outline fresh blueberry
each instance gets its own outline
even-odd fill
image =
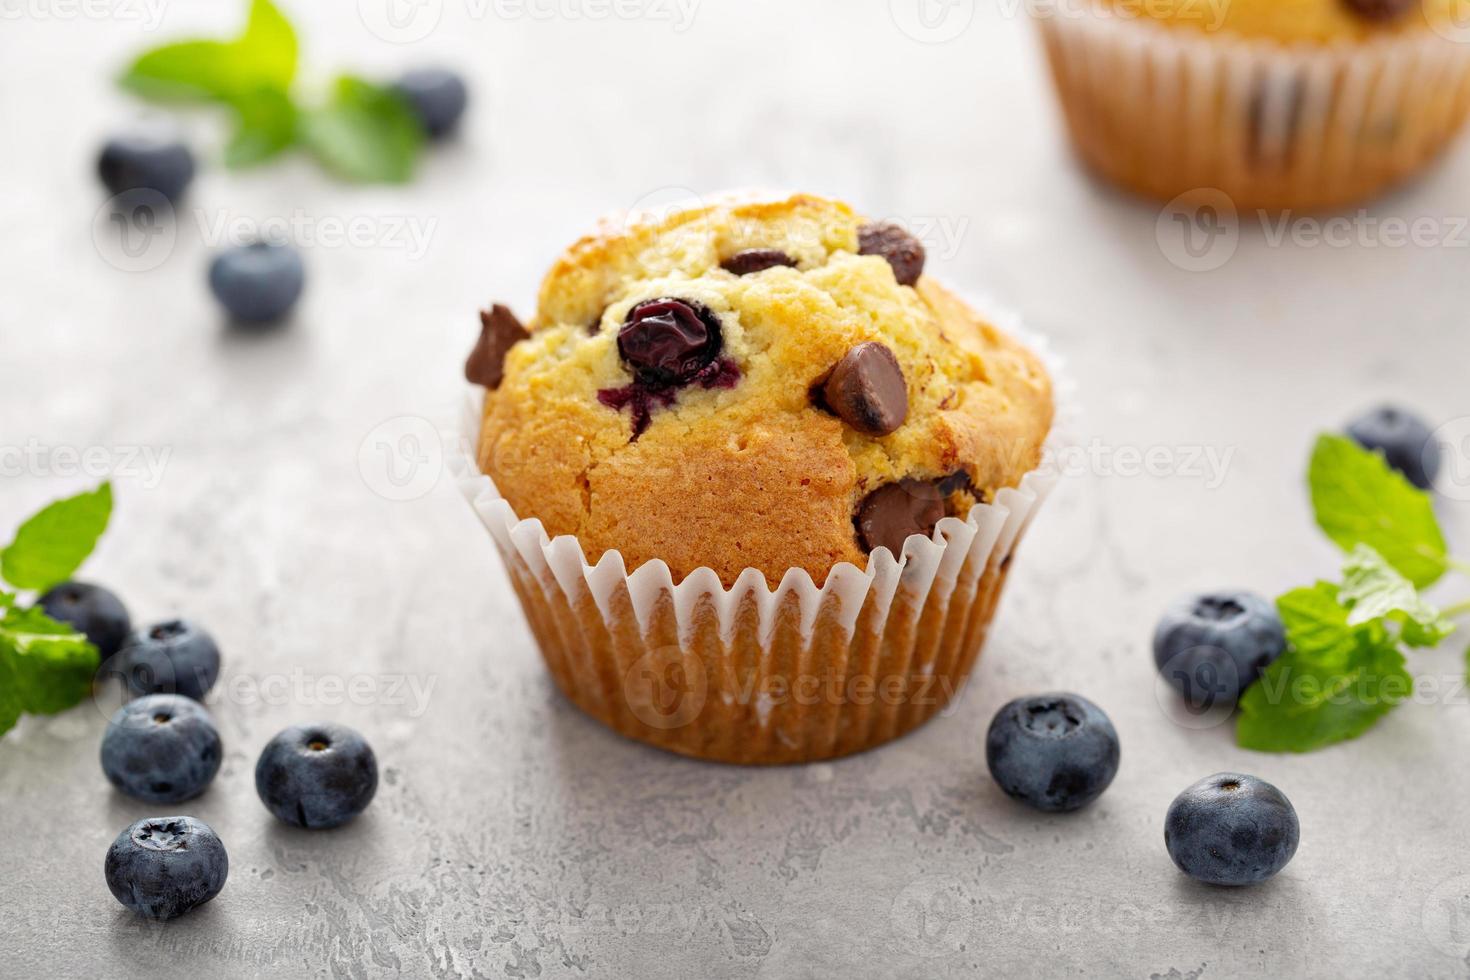
[[[309,829],[324,829],[342,825],[360,814],[374,798],[379,778],[374,752],[360,734],[349,727],[328,723],[290,727],[278,735],[264,748],[256,767],[255,780],[259,798],[276,817],[290,824]]]
[[[428,68],[410,71],[403,75],[394,88],[409,102],[431,139],[439,139],[451,133],[456,127],[467,105],[468,98],[466,85],[457,74],[443,69]]]
[[[261,323],[279,319],[290,311],[301,295],[304,285],[304,265],[295,248],[285,244],[256,242],[248,245],[232,248],[218,255],[210,266],[209,281],[212,292],[230,314],[241,321]]]
[[[70,625],[82,632],[97,649],[104,660],[118,652],[130,629],[130,617],[126,608],[114,593],[97,585],[73,581],[68,581],[54,587],[39,598],[38,605],[50,618]]]
[[[206,790],[222,765],[222,741],[210,714],[194,700],[178,695],[154,693],[125,704],[113,716],[101,744],[101,762],[104,773],[112,784],[128,795],[150,803],[176,803],[196,797]]]
[[[1299,844],[1300,829],[1297,815],[1289,800],[1274,786],[1254,776],[1220,772],[1194,784],[1179,795],[1168,808],[1165,824],[1165,844],[1172,859],[1181,870],[1195,879],[1212,884],[1232,886],[1254,884],[1274,876],[1291,860]]]
[[[1389,465],[1400,472],[1417,487],[1428,490],[1440,470],[1442,449],[1428,425],[1418,416],[1395,406],[1380,406],[1353,420],[1346,429],[1351,438],[1364,448],[1382,453]]]
[[[148,133],[135,133],[116,136],[106,142],[99,157],[98,166],[99,175],[111,194],[116,195],[132,190],[144,189],[156,191],[171,201],[178,200],[193,178],[195,170],[194,158],[188,147],[174,139]]]
[[[177,619],[158,623],[132,633],[119,655],[118,669],[135,696],[156,693],[176,693],[198,701],[215,685],[220,670],[220,653],[212,637],[192,621]]]
[[[986,759],[992,776],[1008,795],[1040,810],[1056,812],[1072,811],[1087,805],[1103,793],[1115,777],[1121,757],[1118,736],[1107,715],[1093,703],[1075,694],[1056,693],[1015,699],[999,709],[987,732]]]
[[[184,914],[214,898],[222,889],[228,876],[228,856],[217,834],[207,825],[191,816],[144,818],[119,834],[107,852],[104,871],[109,889],[121,904],[140,915],[155,919],[171,919]]]
[[[1169,606],[1155,629],[1153,645],[1155,662],[1162,676],[1178,689],[1191,706],[1207,709],[1219,705],[1235,705],[1243,691],[1284,651],[1285,639],[1282,622],[1273,604],[1260,596],[1243,590],[1185,596]]]

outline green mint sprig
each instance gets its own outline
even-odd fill
[[[1242,697],[1235,736],[1242,747],[1271,752],[1308,752],[1361,735],[1413,694],[1413,679],[1406,667],[1405,650],[1438,646],[1456,630],[1449,616],[1470,611],[1470,602],[1440,611],[1418,592],[1461,564],[1451,559],[1429,495],[1389,467],[1383,457],[1337,435],[1319,437],[1309,465],[1308,482],[1317,524],[1346,553],[1340,584],[1325,582],[1288,592],[1276,600],[1287,636],[1287,650]]]
[[[15,725],[23,713],[53,714],[76,704],[86,697],[100,658],[96,647],[71,626],[54,620],[37,607],[20,607],[13,592],[0,591],[0,735]],[[96,489],[50,504],[22,524],[11,543],[0,550],[0,575],[17,589],[43,591],[69,578],[91,552],[110,519],[112,504],[111,484],[104,483]]]
[[[235,113],[235,129],[224,151],[225,164],[235,169],[265,162],[297,145],[311,151],[330,172],[350,181],[400,183],[410,180],[426,138],[422,127],[406,101],[392,90],[346,74],[337,80],[325,105],[303,104],[293,94],[300,52],[296,32],[284,14],[269,0],[252,0],[243,33],[231,40],[192,40],[165,45],[140,55],[119,79],[123,86],[141,97],[166,103],[205,102],[223,105]]]

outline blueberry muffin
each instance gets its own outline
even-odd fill
[[[841,202],[797,194],[779,198],[730,198],[660,217],[633,215],[607,221],[561,256],[544,280],[535,313],[523,322],[505,305],[486,309],[465,375],[484,390],[467,490],[498,543],[553,677],[578,705],[623,734],[701,758],[750,763],[792,762],[847,754],[896,737],[934,714],[954,695],[978,655],[1018,538],[1045,490],[1037,469],[1053,418],[1052,380],[1038,357],[925,274],[922,244],[895,224],[869,221]]]
[[[482,337],[467,366],[470,378],[488,386],[477,460],[519,515],[539,518],[551,535],[576,535],[592,561],[614,548],[634,567],[661,558],[679,581],[699,566],[711,567],[730,586],[745,568],[758,568],[773,587],[791,567],[804,569],[819,584],[840,561],[863,566],[875,548],[899,554],[909,533],[930,535],[941,516],[960,516],[1036,467],[1052,416],[1051,384],[1037,358],[923,273],[923,247],[898,226],[868,223],[842,203],[806,196],[690,209],[663,220],[609,225],[571,247],[544,279],[537,311],[524,330],[505,306],[484,313]]]
[[[1085,163],[1130,190],[1165,199],[1206,188],[1224,191],[1239,209],[1319,209],[1359,202],[1422,170],[1451,143],[1470,108],[1470,4],[1470,0],[1087,0],[1080,3],[1035,5],[1069,130]]]

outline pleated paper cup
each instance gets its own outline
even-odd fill
[[[1294,45],[1162,25],[1146,18],[1126,17],[1091,0],[1032,0],[1031,9],[1040,29],[1071,137],[1085,162],[1105,177],[1138,193],[1166,200],[1208,187],[1227,193],[1237,208],[1322,210],[1360,202],[1417,173],[1442,152],[1461,128],[1470,109],[1470,38],[1452,26],[1387,34],[1367,41]]]
[[[630,572],[621,553],[609,550],[593,566],[575,536],[549,537],[539,520],[517,514],[475,462],[484,396],[477,388],[466,399],[463,427],[450,461],[460,487],[498,547],[550,673],[566,696],[592,717],[630,738],[695,758],[746,764],[794,763],[837,757],[869,749],[911,731],[952,703],[977,660],[1019,542],[1056,481],[1052,461],[1063,437],[1062,412],[1070,386],[1043,342],[992,316],[991,320],[1041,354],[1052,376],[1059,414],[1040,467],[961,518],[942,518],[932,537],[910,536],[898,560],[884,547],[872,553],[865,570],[844,562],[833,568],[820,588],[803,569],[790,569],[773,591],[761,571],[748,567],[728,590],[710,568],[700,568],[676,583],[665,562],[654,560]]]

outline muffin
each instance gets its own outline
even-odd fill
[[[805,761],[859,751],[906,732],[945,706],[974,663],[1018,537],[1049,483],[1037,470],[1053,418],[1052,382],[1039,357],[923,273],[923,246],[897,225],[869,222],[838,201],[799,196],[730,198],[661,216],[629,215],[606,221],[562,255],[542,283],[537,310],[524,324],[503,304],[486,311],[465,375],[485,392],[471,425],[465,486],[502,549],[534,633],[559,687],[584,710],[626,735],[697,757],[756,763]]]
[[[1032,0],[1068,126],[1082,159],[1096,171],[1135,192],[1167,200],[1204,187],[1224,191],[1239,209],[1330,209],[1362,201],[1423,169],[1452,141],[1470,106],[1470,0]]]

